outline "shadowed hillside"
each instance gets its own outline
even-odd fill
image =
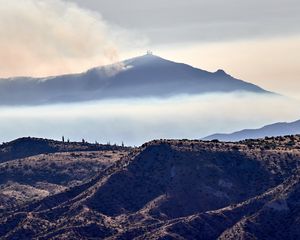
[[[66,152],[85,151],[91,151],[112,150],[116,150],[127,149],[120,146],[104,144],[93,144],[85,142],[65,142],[46,139],[26,137],[20,138],[10,142],[0,145],[0,163],[15,159],[22,158],[44,153]]]
[[[96,238],[125,239],[234,239],[254,236],[261,240],[268,235],[273,237],[265,239],[296,239],[300,236],[298,231],[299,201],[300,136],[285,136],[287,137],[269,138],[261,140],[249,140],[236,143],[209,142],[181,140],[162,140],[149,142],[139,148],[131,149],[129,153],[115,151],[114,160],[106,163],[108,158],[98,153],[92,156],[89,152],[72,167],[76,171],[77,163],[89,161],[90,166],[101,162],[102,167],[90,178],[84,178],[85,172],[81,173],[84,182],[69,187],[56,193],[39,198],[25,205],[4,210],[0,218],[1,225],[0,236],[10,239],[26,239],[31,238],[52,239]],[[69,156],[57,155],[58,159],[66,159],[63,164],[71,166]],[[43,154],[44,161],[49,163],[55,159]],[[24,163],[29,164],[34,158],[28,158]],[[285,219],[285,223],[278,224]]]

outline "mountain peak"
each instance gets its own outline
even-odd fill
[[[137,60],[166,60],[161,57],[153,54],[146,53],[148,54],[146,54],[132,58],[132,59]],[[129,60],[131,60],[130,58]]]
[[[139,66],[144,66],[159,65],[165,63],[173,63],[173,62],[156,55],[148,53],[137,57],[135,57],[124,61],[122,62],[126,65],[131,65],[136,67]]]
[[[215,74],[220,75],[229,75],[222,69],[218,69],[215,73]]]
[[[184,94],[200,94],[214,92],[221,92],[226,93],[240,91],[245,91],[255,93],[266,93],[268,92],[258,86],[233,78],[222,70],[213,73],[182,63],[174,62],[148,52],[147,54],[120,62],[114,65],[95,68],[83,73],[57,76],[45,79],[29,79],[17,79],[9,81],[0,81],[0,105],[30,104],[40,104],[60,102],[69,102],[121,98],[126,98],[169,97]],[[13,88],[14,91],[13,98],[10,93]]]

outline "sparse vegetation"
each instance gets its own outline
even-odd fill
[[[298,229],[299,210],[300,162],[300,136],[286,136],[243,141],[236,143],[227,143],[216,141],[182,140],[155,140],[144,144],[139,148],[126,148],[97,151],[72,151],[42,154],[20,159],[12,160],[0,164],[0,196],[2,207],[0,236],[21,239],[41,238],[70,239],[76,238],[145,239],[166,239],[170,238],[193,239],[236,239],[242,236],[253,236],[257,239],[266,239],[266,231],[275,239],[298,239],[300,235]]]

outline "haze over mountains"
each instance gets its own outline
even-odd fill
[[[169,138],[180,138],[195,139],[218,132],[230,132],[238,128],[262,126],[267,123],[299,118],[300,112],[297,102],[269,92],[255,85],[237,79],[220,70],[215,72],[204,71],[185,64],[172,62],[151,54],[147,54],[109,66],[93,68],[83,73],[36,79],[23,77],[0,80],[0,104],[1,116],[0,121],[1,141],[8,141],[23,136],[34,136],[60,139],[63,134],[73,140],[79,141],[84,138],[92,142],[96,141],[119,143],[124,142],[129,145],[140,145],[144,142],[154,139]],[[277,109],[272,108],[276,104]]]
[[[289,123],[285,122],[281,122],[264,126],[264,127],[257,129],[247,129],[227,134],[213,134],[202,139],[204,140],[211,140],[216,139],[222,141],[238,141],[248,139],[254,139],[267,137],[280,136],[291,135],[300,134],[300,120],[292,122]]]
[[[195,68],[185,64],[177,63],[167,60],[151,54],[146,55],[127,60],[108,66],[94,68],[83,73],[41,78],[20,77],[5,79],[0,79],[0,105],[28,105],[77,102],[83,101],[104,99],[125,98],[168,97],[179,95],[189,94],[216,93],[244,92],[257,93],[269,93],[269,92],[253,84],[236,79],[226,73],[222,69],[215,72],[210,72]],[[10,94],[13,90],[14,94]]]

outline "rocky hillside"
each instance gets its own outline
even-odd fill
[[[22,160],[18,171],[25,166],[31,166],[30,180],[21,177],[21,172],[15,175],[4,168],[2,172],[10,182],[17,178],[18,184],[27,184],[40,190],[40,182],[44,182],[43,189],[49,192],[31,201],[4,208],[0,216],[0,236],[4,239],[170,239],[298,239],[300,235],[299,227],[300,197],[299,171],[300,161],[300,136],[288,136],[259,140],[250,140],[234,143],[180,140],[160,140],[149,142],[138,148],[129,151],[110,152],[113,157],[104,156],[104,152],[86,152],[76,160],[71,155],[79,153],[63,153],[33,156]],[[62,178],[50,169],[69,169]],[[66,187],[50,194],[50,190],[54,184]],[[13,166],[18,166],[18,160],[8,162]],[[40,166],[46,166],[45,176],[40,170]],[[35,176],[44,177],[43,181],[35,180]],[[89,170],[94,169],[93,173],[89,175]],[[86,169],[82,164],[87,163]],[[56,164],[51,166],[52,161]]]
[[[115,150],[126,149],[126,148],[114,145],[93,144],[85,142],[71,142],[69,141],[65,142],[46,139],[27,137],[23,137],[25,138],[20,138],[10,142],[6,143],[2,143],[0,146],[0,163],[15,159],[22,158],[44,153],[66,152],[85,151],[92,151],[111,150]]]
[[[3,143],[0,147],[0,211],[34,201],[65,190],[70,187],[77,185],[93,177],[122,157],[127,154],[129,148],[117,146],[72,142],[63,142],[45,139],[31,138],[21,138],[8,143]]]

